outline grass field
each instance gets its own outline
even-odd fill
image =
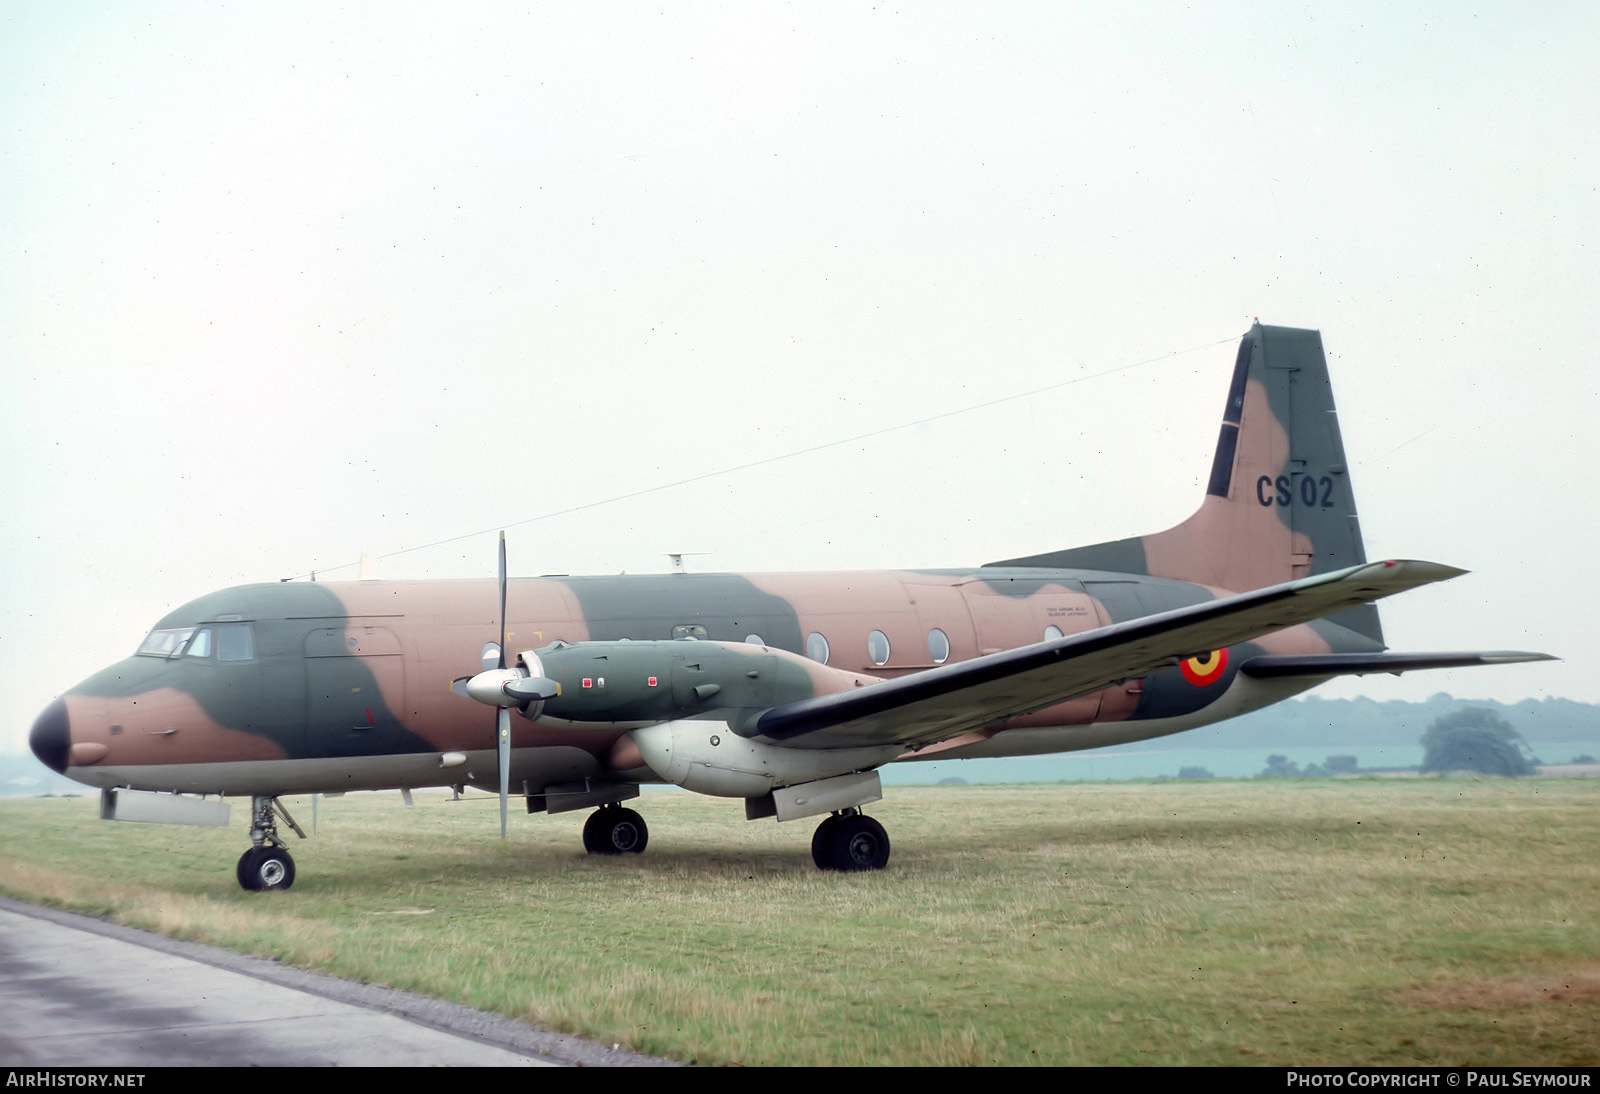
[[[822,875],[809,862],[810,824],[745,823],[739,804],[678,793],[647,794],[638,805],[652,827],[649,851],[623,860],[586,857],[578,838],[584,814],[517,819],[503,848],[492,804],[366,795],[322,801],[320,833],[294,847],[300,877],[288,893],[248,894],[236,888],[232,865],[246,845],[240,806],[227,830],[99,822],[93,798],[0,801],[0,889],[10,895],[338,975],[445,998],[545,1027],[699,1064],[1600,1064],[1600,780],[1429,780],[1423,779],[899,788],[873,810],[896,843],[889,870],[873,875]],[[309,830],[310,805],[291,799],[290,808]]]

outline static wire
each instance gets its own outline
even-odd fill
[[[376,557],[385,560],[466,540],[525,525],[568,515],[784,461],[1036,396],[1077,384],[1106,377],[1238,341],[1236,335],[1218,341],[1175,351],[1037,388],[950,410],[917,419],[708,472],[521,519],[423,544],[399,549]],[[357,566],[360,562],[350,562],[329,567],[322,567],[283,580],[309,579]]]

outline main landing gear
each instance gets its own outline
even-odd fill
[[[587,819],[583,832],[584,847],[590,854],[636,854],[644,851],[648,840],[648,829],[643,818],[636,812],[616,804],[609,804],[598,809]]]
[[[276,823],[279,816],[302,840],[306,836],[275,796],[257,796],[252,798],[251,838],[254,846],[242,855],[237,866],[237,878],[242,888],[253,891],[287,890],[295,879],[294,863],[283,841],[279,838]]]
[[[890,852],[890,841],[882,825],[855,809],[848,809],[826,817],[815,831],[812,841],[812,855],[818,869],[849,872],[881,869],[886,866]]]

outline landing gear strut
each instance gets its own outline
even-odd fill
[[[276,828],[279,816],[302,840],[306,836],[275,796],[257,796],[252,798],[251,840],[254,846],[242,855],[235,870],[241,888],[254,891],[287,890],[295,879],[294,863]]]
[[[648,830],[643,818],[635,811],[611,803],[596,810],[586,821],[583,832],[584,847],[590,854],[636,854],[644,851],[648,840]]]
[[[819,869],[849,872],[882,869],[887,863],[890,852],[890,841],[882,825],[853,808],[826,817],[815,831],[812,842],[813,860]]]

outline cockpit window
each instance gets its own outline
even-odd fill
[[[220,626],[217,630],[217,655],[219,661],[245,661],[253,659],[254,655],[252,628],[247,622]]]
[[[142,655],[169,658],[179,654],[194,631],[194,627],[158,629],[151,632],[137,651],[137,655]]]
[[[214,655],[218,661],[248,661],[254,659],[253,631],[250,623],[230,623],[203,627],[164,628],[152,631],[137,650],[138,655],[172,659],[182,656],[198,658],[210,658]]]

